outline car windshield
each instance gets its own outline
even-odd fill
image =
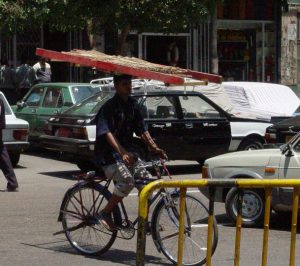
[[[99,86],[93,86],[81,85],[71,86],[71,92],[74,99],[75,103],[78,103],[87,98],[93,95],[101,90],[101,87]]]
[[[64,114],[79,115],[83,115],[96,114],[104,103],[114,95],[114,93],[110,92],[100,92],[75,105],[64,112]]]

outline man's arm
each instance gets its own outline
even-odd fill
[[[132,165],[134,162],[134,158],[132,154],[127,152],[122,146],[111,132],[107,132],[109,133],[106,133],[105,137],[110,146],[117,152],[121,155],[122,159],[126,165],[127,164]]]
[[[149,132],[150,131],[146,131],[140,135],[143,140],[148,146],[150,150],[153,154],[156,154],[163,158],[167,158],[167,156],[164,150],[160,149],[154,141],[151,136]]]

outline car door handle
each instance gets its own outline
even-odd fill
[[[194,127],[193,123],[186,123],[185,126],[187,128],[193,128]]]

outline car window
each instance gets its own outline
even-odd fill
[[[42,105],[44,107],[51,108],[55,108],[62,107],[63,103],[63,99],[62,90],[61,88],[48,88],[45,95]]]
[[[108,92],[100,92],[102,93],[98,93],[93,96],[88,98],[68,109],[63,113],[65,114],[78,115],[97,114],[100,109],[105,102],[112,97],[113,97],[114,93]]]
[[[211,105],[203,99],[201,97],[192,95],[186,96],[188,95],[182,95],[184,96],[179,96],[179,100],[182,108],[184,118],[218,118],[220,117],[220,113]]]
[[[144,118],[155,119],[176,119],[177,116],[176,113],[174,97],[170,96],[149,96],[143,100],[141,107],[141,111]]]
[[[29,106],[39,106],[40,103],[43,95],[44,89],[43,87],[35,87],[37,88],[33,88],[33,89],[29,95],[26,100],[26,104]]]
[[[93,95],[101,90],[101,87],[99,86],[87,86],[81,85],[83,86],[73,86],[71,87],[71,91],[73,98],[76,104],[87,98]]]

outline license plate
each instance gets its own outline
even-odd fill
[[[71,135],[71,130],[68,128],[61,128],[57,129],[57,130],[55,135],[59,137],[70,137]]]

